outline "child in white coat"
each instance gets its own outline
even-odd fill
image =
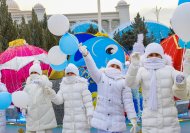
[[[140,57],[139,53],[133,53],[131,56],[131,63],[128,70],[126,77],[126,82],[129,87],[134,88],[139,85],[142,87],[143,102],[142,123],[142,133],[180,133],[180,128],[178,120],[178,115],[177,110],[175,106],[174,97],[175,96],[179,98],[184,99],[188,98],[189,91],[186,86],[186,80],[183,74],[173,68],[171,64],[168,65],[168,57],[164,53],[163,49],[161,45],[156,43],[152,43],[147,46],[145,50],[145,54],[141,58],[141,63],[140,61]]]
[[[26,84],[24,88],[24,90],[30,97],[30,104],[29,104],[27,109],[22,109],[22,113],[26,116],[26,133],[52,133],[52,129],[58,126],[56,120],[55,115],[51,101],[51,100],[45,92],[48,88],[52,88],[52,84],[49,80],[47,76],[43,75],[42,74],[41,66],[39,61],[34,61],[33,65],[30,67],[29,72],[30,75],[27,79]]]
[[[64,76],[60,85],[60,89],[56,95],[55,91],[52,89],[48,89],[47,92],[50,96],[55,104],[59,105],[64,103],[64,114],[63,125],[63,129],[62,133],[90,133],[90,122],[93,114],[93,110],[92,97],[90,92],[88,89],[88,83],[87,79],[84,78],[79,76],[79,71],[77,67],[73,64],[70,64],[66,67],[65,72],[66,76],[65,77]]]
[[[97,67],[93,59],[88,51],[87,52],[86,46],[82,46],[80,43],[79,48],[79,50],[82,54],[83,56],[89,73],[92,78],[96,83],[98,87],[97,89],[98,93],[97,103],[93,116],[91,123],[93,127],[98,129],[98,133],[121,133],[125,131],[126,130],[126,126],[124,112],[127,112],[127,116],[130,120],[133,126],[132,128],[133,132],[136,132],[137,123],[136,118],[136,113],[134,108],[133,97],[132,99],[131,89],[126,86],[125,82],[125,78],[122,74],[122,64],[119,60],[115,59],[110,60],[107,65],[105,69],[101,71]]]
[[[6,133],[5,129],[6,127],[6,119],[5,110],[0,110],[0,133]],[[7,89],[5,84],[3,84],[0,80],[0,92],[7,92]],[[2,102],[2,101],[1,100],[1,102]]]

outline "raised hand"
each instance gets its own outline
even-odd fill
[[[84,44],[83,46],[81,42],[78,46],[79,48],[79,50],[83,56],[87,56],[88,54],[87,48]]]
[[[130,57],[131,61],[131,64],[135,65],[139,65],[140,63],[140,53],[139,52],[136,52],[132,53]]]

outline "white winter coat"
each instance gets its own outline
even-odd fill
[[[0,110],[0,133],[5,133],[6,121],[6,119],[5,110]],[[7,90],[6,86],[4,86],[6,85],[0,82],[0,92],[6,92]]]
[[[54,98],[52,99],[54,103],[58,105],[64,103],[64,110],[63,129],[62,133],[90,133],[90,126],[88,123],[88,117],[92,117],[94,108],[92,102],[92,97],[90,92],[88,89],[88,83],[86,79],[85,78],[76,76],[74,82],[68,82],[67,77],[64,77],[60,85],[60,89]]]
[[[92,126],[98,129],[99,129],[111,132],[121,132],[126,130],[126,126],[124,112],[127,112],[127,115],[129,119],[134,118],[136,118],[136,113],[134,107],[131,91],[132,90],[125,85],[125,80],[124,78],[114,79],[107,77],[104,72],[99,70],[96,66],[94,61],[89,53],[84,59],[89,72],[92,78],[96,83],[98,87],[98,95],[96,109],[95,109],[91,123]]]
[[[5,133],[6,121],[5,110],[0,110],[0,133]]]
[[[30,97],[30,103],[27,109],[26,122],[26,130],[29,131],[36,131],[40,130],[51,129],[57,127],[57,123],[56,120],[55,115],[51,101],[49,97],[45,95],[44,90],[45,89],[50,88],[52,87],[52,83],[48,80],[47,76],[43,75],[40,75],[39,77],[43,83],[43,86],[38,84],[33,83],[30,77],[27,80],[26,85],[24,89],[25,93],[26,91]]]
[[[129,67],[126,78],[127,85],[132,88],[136,87],[137,85],[141,85],[142,89],[143,101],[142,124],[142,132],[145,133],[180,133],[180,128],[178,120],[178,115],[177,110],[175,106],[174,97],[175,96],[182,99],[187,98],[187,93],[185,81],[180,84],[177,84],[175,81],[176,75],[179,74],[179,71],[176,71],[172,66],[166,65],[163,68],[156,70],[157,88],[157,95],[158,109],[157,111],[153,111],[149,110],[148,106],[149,94],[149,86],[151,77],[150,73],[146,68],[142,67],[141,66],[138,70],[138,67],[131,64]]]

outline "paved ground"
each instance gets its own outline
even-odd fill
[[[18,130],[21,128],[25,130],[25,127],[23,126],[7,125],[6,132],[7,133],[18,133]],[[181,133],[190,133],[190,119],[189,121],[181,122],[180,123],[181,129],[182,129]],[[55,128],[54,130],[53,128],[53,133],[61,133],[62,129],[63,128]],[[92,127],[91,132],[92,133],[96,133],[96,129],[93,129]],[[128,130],[124,133],[129,133],[129,128],[130,130],[131,126],[127,126],[128,128]]]

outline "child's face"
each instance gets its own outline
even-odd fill
[[[40,75],[36,72],[31,72],[30,76],[32,74],[36,74]]]
[[[117,69],[121,71],[121,70],[120,66],[119,66],[115,64],[112,64],[108,67],[111,67]]]
[[[160,54],[156,53],[152,53],[148,55],[147,58],[155,57],[159,58],[163,58],[162,57]]]
[[[68,76],[75,76],[77,75],[72,72],[69,72],[65,75]]]

